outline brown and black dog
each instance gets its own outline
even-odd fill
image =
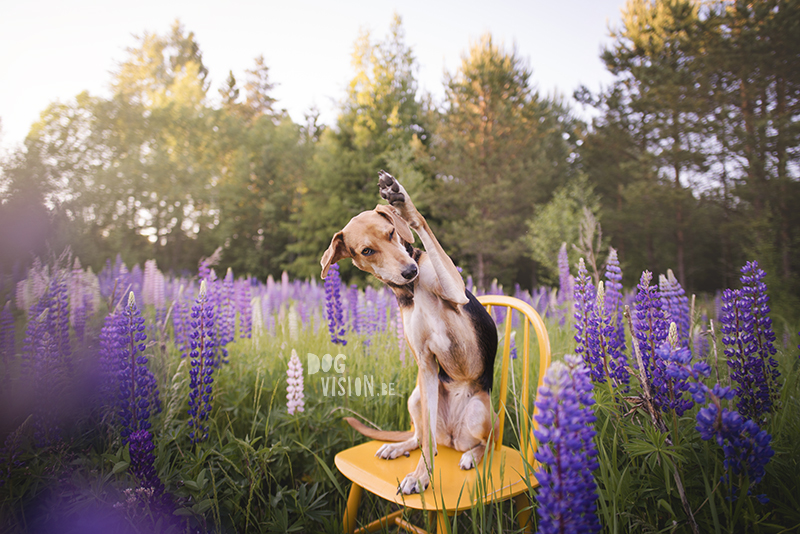
[[[421,492],[428,486],[438,443],[464,452],[459,464],[462,469],[473,469],[483,457],[494,421],[490,399],[497,342],[496,325],[484,308],[466,288],[460,273],[433,234],[426,221],[417,210],[402,185],[388,173],[381,171],[379,175],[380,196],[390,203],[354,216],[342,230],[336,233],[321,260],[323,279],[332,264],[344,258],[351,258],[356,267],[375,276],[391,288],[400,306],[406,338],[418,365],[417,385],[407,402],[413,424],[413,432],[390,432],[371,429],[351,418],[347,422],[370,439],[393,442],[382,445],[376,454],[382,458],[394,459],[421,446],[422,454],[416,469],[401,481],[398,490],[406,494]],[[425,250],[413,248],[412,228],[420,238]]]

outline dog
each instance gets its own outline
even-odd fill
[[[334,235],[320,262],[324,280],[331,264],[350,257],[356,267],[375,276],[389,287],[396,297],[402,316],[406,339],[418,366],[417,384],[407,401],[414,431],[403,432],[374,430],[351,418],[347,418],[349,424],[368,438],[389,442],[379,448],[375,455],[385,459],[399,458],[420,447],[422,453],[417,468],[399,483],[398,494],[422,493],[429,485],[438,443],[464,453],[459,462],[460,469],[473,469],[483,458],[490,433],[497,430],[497,419],[492,411],[490,396],[498,341],[495,323],[485,309],[466,288],[461,275],[434,235],[423,216],[418,212],[405,189],[394,177],[384,171],[379,172],[379,192],[389,205],[381,204],[352,218],[345,227]],[[424,251],[413,247],[414,230],[424,246]]]

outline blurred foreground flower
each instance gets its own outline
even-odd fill
[[[593,439],[596,433],[593,427],[595,417],[591,407],[594,403],[589,371],[578,355],[565,355],[565,362],[554,361],[544,377],[544,385],[538,390],[536,405],[538,412],[535,419],[541,427],[534,432],[540,446],[534,458],[542,464],[536,476],[541,485],[538,498],[539,532],[543,534],[571,532],[576,533],[600,532],[601,527],[596,513],[597,489],[592,473],[598,466],[596,449]]]

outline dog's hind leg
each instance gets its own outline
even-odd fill
[[[459,463],[459,467],[465,470],[474,468],[483,458],[492,426],[492,413],[488,394],[484,392],[479,392],[470,399],[466,406],[459,434],[455,444],[455,449],[465,451]]]

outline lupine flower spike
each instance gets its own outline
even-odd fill
[[[662,275],[659,278],[659,286],[665,310],[669,316],[668,320],[676,324],[678,331],[678,339],[681,344],[688,344],[690,329],[690,311],[689,300],[686,296],[683,288],[675,277],[671,269],[669,269],[666,276]]]
[[[619,263],[617,252],[614,248],[609,248],[609,255],[606,266],[605,279],[606,296],[605,300],[606,314],[614,328],[616,340],[616,345],[622,353],[626,349],[623,317],[622,272]]]
[[[330,267],[328,275],[325,281],[326,314],[327,314],[329,330],[331,337],[331,341],[336,344],[346,345],[347,341],[342,337],[345,333],[344,318],[341,295],[341,284],[338,265],[335,264]]]
[[[608,381],[609,385],[613,382],[618,386],[629,382],[629,377],[627,369],[627,358],[618,345],[618,339],[615,334],[615,327],[606,313],[607,308],[605,304],[606,293],[603,280],[598,284],[596,301],[589,318],[586,333],[588,362],[593,380],[599,383]]]
[[[290,415],[294,415],[296,412],[304,412],[304,393],[303,368],[299,358],[295,349],[292,349],[292,354],[288,364],[287,375],[287,410]]]
[[[574,285],[575,327],[577,333],[574,337],[577,344],[576,353],[583,357],[585,363],[591,368],[591,352],[588,346],[588,330],[590,326],[592,314],[596,298],[594,285],[592,282],[585,265],[583,258],[580,258],[578,265],[578,275]]]
[[[742,270],[741,280],[744,286],[741,290],[726,289],[722,294],[721,326],[722,338],[733,381],[737,384],[735,390],[738,400],[737,407],[742,416],[760,422],[775,408],[778,394],[777,382],[779,377],[776,361],[772,357],[776,352],[773,343],[775,338],[771,325],[766,287],[762,280],[766,273],[758,267],[757,262],[748,262]]]
[[[190,439],[193,444],[205,440],[208,436],[207,420],[211,411],[213,375],[215,367],[214,351],[215,341],[214,316],[214,306],[209,303],[207,295],[207,282],[202,280],[199,294],[191,312],[191,350],[190,355],[192,367],[190,371],[189,414]]]
[[[757,423],[744,417],[737,412],[721,407],[721,399],[731,400],[735,393],[729,388],[723,388],[718,385],[713,390],[704,391],[711,398],[708,405],[700,409],[696,417],[697,424],[696,428],[704,441],[714,439],[724,452],[724,467],[726,471],[721,480],[729,485],[730,498],[736,499],[734,479],[730,475],[745,475],[749,484],[748,495],[751,487],[759,483],[765,474],[765,468],[774,453],[770,445],[771,435],[760,429]],[[765,494],[755,496],[763,503],[769,502]]]
[[[157,412],[161,411],[156,381],[154,375],[147,366],[148,358],[143,353],[146,347],[145,325],[135,301],[134,292],[130,291],[127,305],[117,319],[117,333],[120,345],[118,370],[119,384],[119,416],[121,420],[123,443],[127,442],[132,433],[138,430],[148,430],[151,425],[149,420],[151,408]]]
[[[654,372],[659,372],[655,359],[655,351],[666,341],[668,330],[668,324],[664,315],[663,306],[660,292],[657,286],[651,286],[652,273],[648,271],[643,271],[635,300],[635,314],[633,322],[634,335],[638,339],[646,372],[648,378],[652,377]]]
[[[601,528],[596,512],[597,488],[592,473],[598,466],[597,451],[593,441],[595,434],[593,426],[595,418],[591,407],[594,403],[589,371],[578,355],[565,355],[565,362],[556,361],[549,368],[544,378],[544,385],[538,389],[535,420],[541,426],[534,432],[540,446],[534,457],[541,463],[542,469],[536,476],[541,485],[538,498],[539,530],[540,534],[583,533],[599,532]]]

